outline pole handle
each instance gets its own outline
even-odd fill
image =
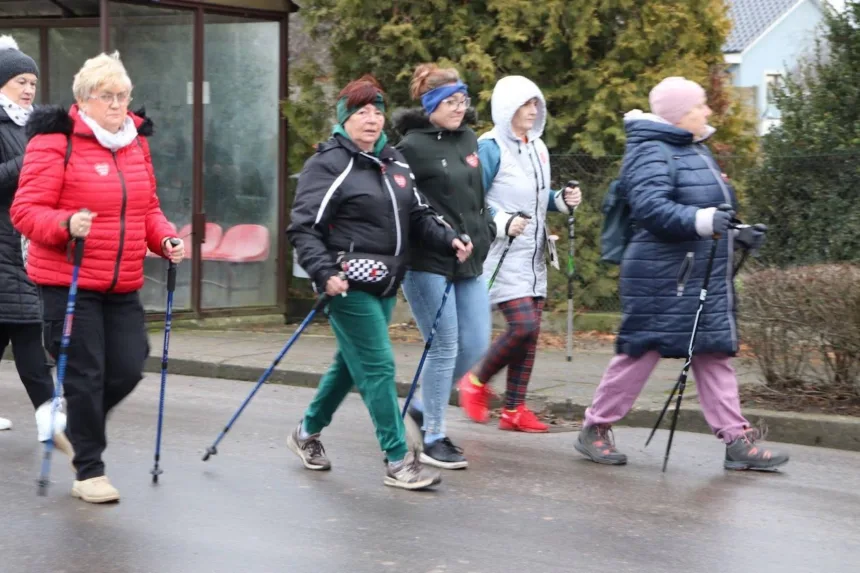
[[[717,208],[718,211],[729,212],[733,211],[733,209],[732,205],[727,203],[722,203],[724,204],[720,204]],[[715,232],[714,234],[713,232],[713,238],[714,240],[718,240],[720,238],[720,234]]]
[[[85,241],[83,238],[75,239],[73,259],[74,263],[73,263],[75,267],[80,267],[82,263],[84,251],[84,245]]]
[[[567,181],[566,187],[575,188],[579,187],[580,184],[578,180],[571,179]],[[572,223],[574,219],[574,214],[577,207],[572,207],[574,208],[570,209],[569,223],[573,224]],[[562,194],[564,191],[562,189]]]
[[[333,297],[329,296],[324,290],[318,296],[313,306],[311,312],[315,313],[322,309]],[[348,279],[344,271],[339,271],[336,276],[342,280],[347,281]],[[339,295],[342,297],[346,297],[348,292],[343,292]]]
[[[169,261],[168,265],[167,282],[167,288],[168,292],[175,292],[176,283],[177,267],[176,263]],[[173,237],[175,238],[169,238],[168,241],[173,247],[178,247],[181,243],[180,239]]]

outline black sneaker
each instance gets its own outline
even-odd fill
[[[468,467],[468,463],[463,454],[462,448],[455,446],[447,436],[435,441],[430,445],[425,444],[423,451],[420,455],[420,461],[428,465],[450,470],[459,469],[464,469]]]
[[[603,426],[595,425],[582,428],[574,445],[576,450],[591,460],[597,463],[609,465],[623,465],[627,463],[627,459],[626,455],[621,453],[616,450],[610,426]]]
[[[323,446],[320,440],[320,434],[313,434],[303,441],[300,436],[301,421],[287,439],[287,444],[290,450],[300,457],[304,465],[307,469],[320,471],[331,469],[331,464],[327,457]]]
[[[783,452],[776,451],[756,445],[757,441],[764,439],[763,432],[757,428],[749,428],[743,436],[726,445],[726,455],[724,463],[725,469],[736,470],[774,471],[789,461],[789,455]]]
[[[397,463],[386,463],[386,474],[384,478],[384,484],[392,487],[396,487],[409,490],[418,490],[425,489],[438,484],[441,482],[441,475],[438,470],[428,469],[420,462],[411,450],[403,460]]]

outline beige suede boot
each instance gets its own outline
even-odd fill
[[[86,502],[95,504],[119,501],[120,495],[117,489],[113,487],[106,475],[93,478],[81,481],[74,481],[72,491],[72,496],[81,499]]]

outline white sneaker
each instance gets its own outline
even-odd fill
[[[0,431],[4,430],[8,430],[12,429],[13,425],[11,421],[5,418],[0,418]]]
[[[51,417],[52,401],[47,401],[36,409],[35,415],[39,442],[46,442],[51,435]],[[53,428],[55,436],[64,432],[66,428],[67,420],[64,400],[62,400],[61,405],[58,409],[55,415]]]

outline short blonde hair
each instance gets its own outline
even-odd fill
[[[100,87],[112,85],[126,85],[131,92],[132,83],[122,62],[118,50],[109,55],[104,53],[86,61],[74,77],[73,84],[73,93],[77,101],[82,102],[88,99],[92,93]]]

